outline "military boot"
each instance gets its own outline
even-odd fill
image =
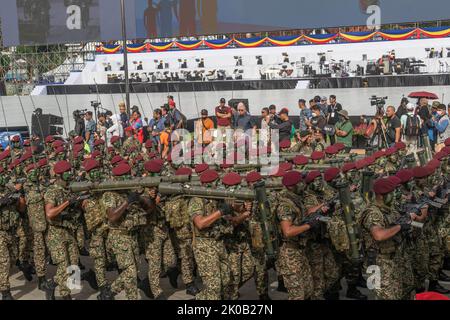
[[[87,281],[89,285],[93,290],[98,291],[99,289],[98,284],[96,278],[95,272],[91,269],[88,269],[90,270],[86,272],[81,275],[81,280]]]
[[[83,247],[80,251],[79,249],[79,254],[82,256],[89,256],[89,252],[87,251],[85,247]]]
[[[46,280],[45,276],[42,276],[38,277],[38,288],[39,290],[44,291],[44,289],[47,284],[47,278]]]
[[[195,296],[199,293],[199,289],[197,287],[194,282],[190,282],[192,283],[186,284],[186,294],[193,296]]]
[[[259,295],[259,300],[263,301],[267,301],[272,300],[268,294],[269,293],[264,293],[266,294]]]
[[[155,300],[167,300],[167,298],[162,292],[160,295],[155,298]]]
[[[44,291],[46,298],[46,300],[55,300],[55,290],[57,286],[57,284],[53,281],[55,280],[46,280],[46,281],[42,283],[41,287],[42,289],[40,290]]]
[[[278,284],[277,291],[280,292],[287,292],[287,290],[284,284],[284,281],[282,277],[280,276],[278,276]]]
[[[6,290],[1,292],[2,298],[2,300],[14,300],[14,299],[10,291],[11,290]]]
[[[350,299],[361,300],[367,300],[367,296],[361,293],[356,287],[357,286],[351,286],[349,285],[346,293],[346,297]]]
[[[80,261],[79,259],[78,266],[80,269],[81,270],[85,270],[85,266],[81,263],[81,259]]]
[[[18,265],[19,270],[23,273],[24,276],[27,281],[32,281],[33,278],[32,273],[32,266],[27,262],[29,261],[26,261],[19,263],[19,267]]]
[[[138,276],[137,283],[137,285],[139,289],[143,291],[146,296],[150,299],[154,299],[155,298],[152,292],[151,291],[149,283],[149,278],[147,277],[141,280]]]
[[[439,274],[439,276],[438,281],[445,282],[450,282],[450,278],[446,273],[441,270]]]
[[[98,300],[115,300],[114,298],[115,296],[113,292],[111,290],[110,285],[106,285],[101,287],[100,288],[100,293],[97,297]]]
[[[174,289],[178,288],[177,277],[178,279],[179,271],[177,267],[175,267],[167,270],[167,275],[169,279],[169,281],[171,285]]]
[[[429,284],[428,291],[432,291],[437,292],[443,294],[449,294],[450,292],[450,290],[447,289],[443,287],[439,284],[437,280],[432,280],[434,281],[430,281]]]

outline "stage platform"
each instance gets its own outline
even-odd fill
[[[406,75],[387,75],[358,77],[338,78],[317,76],[310,78],[305,78],[274,80],[241,80],[180,82],[168,82],[150,83],[136,82],[130,84],[130,92],[135,93],[187,92],[200,91],[213,91],[217,92],[224,91],[265,90],[311,89],[355,88],[401,87],[407,87],[414,86],[418,87],[450,85],[450,73],[445,74],[428,74]],[[46,88],[46,95],[85,94],[93,94],[97,93],[104,94],[119,94],[125,92],[125,84],[116,83],[112,84],[86,85],[48,85]],[[45,94],[45,89],[41,94]]]

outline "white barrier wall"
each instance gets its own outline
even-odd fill
[[[397,107],[401,98],[413,91],[430,91],[438,95],[446,103],[450,102],[450,86],[434,86],[432,87],[403,87],[381,88],[315,89],[269,90],[262,91],[258,90],[244,91],[199,92],[195,93],[191,92],[174,93],[175,100],[182,111],[189,119],[198,117],[199,110],[206,108],[211,115],[220,98],[224,97],[228,100],[232,98],[249,98],[250,112],[254,115],[259,115],[261,107],[267,107],[271,104],[275,104],[279,108],[288,107],[292,115],[298,115],[297,101],[300,97],[308,101],[316,95],[326,95],[335,94],[338,100],[351,115],[372,115],[375,111],[375,107],[370,106],[369,98],[373,95],[388,96],[387,104]],[[6,121],[0,112],[0,127],[26,125],[20,102],[22,102],[27,120],[31,126],[31,117],[33,110],[33,103],[38,108],[42,108],[44,113],[63,115],[67,130],[73,129],[72,112],[77,109],[88,109],[94,111],[90,106],[90,101],[97,100],[97,95],[72,95],[62,96],[41,96],[7,97],[0,97],[7,117]],[[148,95],[144,94],[131,94],[131,104],[139,106],[146,117],[151,117],[152,105],[154,109],[167,102],[167,93],[153,93]],[[120,93],[113,95],[99,95],[103,107],[109,109],[114,113],[118,112],[117,104],[125,99]]]

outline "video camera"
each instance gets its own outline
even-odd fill
[[[76,120],[84,117],[84,116],[88,110],[86,109],[82,109],[84,110],[75,110],[73,113],[73,118]]]
[[[91,107],[95,108],[99,108],[97,107],[101,106],[101,103],[97,101],[91,101],[90,104],[91,102]]]
[[[370,100],[371,106],[376,106],[377,108],[377,115],[384,115],[384,107],[388,98],[387,96],[385,97],[379,97],[375,95],[373,95],[369,98]]]

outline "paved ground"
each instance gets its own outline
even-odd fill
[[[11,279],[11,290],[15,299],[28,300],[45,300],[45,294],[37,289],[37,279],[35,276],[32,282],[27,282],[21,273],[15,267]],[[185,293],[185,289],[179,277],[179,289],[173,289],[170,285],[167,278],[161,279],[163,290],[169,300],[188,300],[194,298]],[[91,288],[87,282],[83,281],[81,283],[82,290],[74,290],[72,297],[77,300],[96,300],[97,293]],[[250,280],[240,289],[240,299],[249,300],[257,300],[258,298],[255,289],[254,281]],[[277,281],[275,273],[272,270],[269,275],[270,283],[269,296],[275,300],[287,300],[287,294],[276,291]],[[86,265],[86,269],[92,265],[91,260],[87,257],[81,257],[82,263]],[[140,278],[144,278],[147,271],[145,264],[141,264]],[[368,295],[370,300],[374,298],[373,294],[366,289],[362,289],[362,292]],[[55,266],[49,266],[48,271],[48,275],[54,275],[55,271]],[[117,276],[117,272],[109,272],[107,277],[112,280]],[[341,292],[341,299],[345,299],[345,284],[343,280],[343,289]],[[119,300],[125,299],[125,295],[122,293],[115,298]],[[140,294],[143,300],[149,300],[141,290]],[[450,289],[450,283],[443,283],[445,287]],[[58,291],[57,296],[58,299]]]

